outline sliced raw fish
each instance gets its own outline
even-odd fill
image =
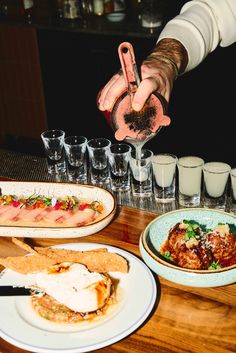
[[[32,210],[31,209],[23,207],[22,206],[19,210],[19,212],[14,218],[15,222],[16,221],[23,219],[23,216],[24,218],[27,214],[28,213]]]
[[[40,214],[46,211],[45,210],[44,208],[34,208],[36,209],[31,209],[30,212],[26,213],[27,214],[22,215],[21,220],[24,221],[36,221],[38,219]]]
[[[12,207],[6,208],[8,209],[4,212],[0,214],[0,219],[1,221],[10,220],[14,220],[15,216],[16,218],[17,216],[20,212],[20,208],[19,207],[15,207],[11,206]]]
[[[97,212],[92,209],[87,208],[83,210],[79,210],[76,212],[69,218],[64,222],[63,223],[64,225],[73,226],[80,226],[92,221],[95,219],[96,213]]]
[[[0,216],[3,212],[4,213],[8,210],[12,208],[12,206],[10,205],[1,205],[0,208]]]
[[[43,218],[45,221],[50,222],[58,222],[60,220],[69,218],[73,213],[72,211],[60,210],[52,210],[52,211],[47,213]]]

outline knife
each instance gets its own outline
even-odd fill
[[[6,286],[0,286],[0,296],[21,296],[32,295],[33,290],[31,288],[17,287],[5,285]]]

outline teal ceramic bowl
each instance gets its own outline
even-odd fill
[[[219,223],[227,223],[236,228],[236,216],[230,214],[219,210],[205,209],[180,209],[162,215],[156,218],[147,225],[140,238],[139,246],[142,258],[149,268],[158,275],[170,281],[187,286],[198,287],[215,287],[227,285],[236,282],[236,264],[231,266],[213,270],[195,270],[183,268],[170,263],[162,256],[160,256],[160,248],[163,243],[167,239],[169,230],[177,223],[182,221],[184,219],[189,220],[193,220],[200,224],[204,224],[209,228],[214,228]]]

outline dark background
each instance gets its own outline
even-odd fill
[[[114,141],[114,134],[96,105],[97,93],[120,67],[117,51],[118,45],[123,41],[129,41],[133,44],[138,64],[148,55],[157,40],[161,27],[153,35],[140,28],[134,28],[139,25],[134,21],[135,13],[131,11],[124,22],[116,24],[104,23],[104,20],[97,20],[88,28],[77,28],[75,24],[70,23],[60,25],[53,23],[47,26],[32,24],[36,28],[38,48],[47,118],[47,127],[51,129],[58,128],[64,129],[67,135],[83,135],[88,138],[104,136]],[[197,155],[208,161],[217,160],[226,162],[236,167],[235,136],[235,114],[236,92],[234,87],[236,78],[236,45],[234,44],[226,48],[219,47],[205,59],[203,63],[190,72],[183,75],[176,80],[169,105],[168,114],[172,120],[171,126],[162,129],[155,138],[147,143],[145,147],[152,149],[154,153],[165,152],[175,153],[178,157],[185,155]],[[181,7],[187,1],[178,1],[168,0],[163,2],[164,18],[163,24],[178,13]],[[21,139],[15,136],[17,143],[8,141],[8,147],[39,154],[43,154],[40,136],[34,148],[29,148],[29,143],[20,143]]]

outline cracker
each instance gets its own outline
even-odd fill
[[[55,264],[55,260],[51,258],[41,255],[36,254],[38,255],[28,256],[20,256],[12,257],[0,258],[0,264],[5,267],[17,272],[24,274],[26,274],[41,271],[48,267],[53,265]]]
[[[30,253],[34,253],[37,254],[37,253],[31,246],[26,243],[21,239],[14,237],[12,237],[12,242],[19,247],[26,251]]]
[[[127,260],[120,255],[119,254],[100,251],[96,251],[96,249],[93,251],[79,251],[62,249],[54,248],[49,248],[35,247],[35,249],[39,254],[44,255],[54,260],[58,263],[65,262],[75,262],[80,263],[86,266],[91,271],[104,273],[107,272],[115,272],[117,271],[127,273],[128,271],[128,265]]]

